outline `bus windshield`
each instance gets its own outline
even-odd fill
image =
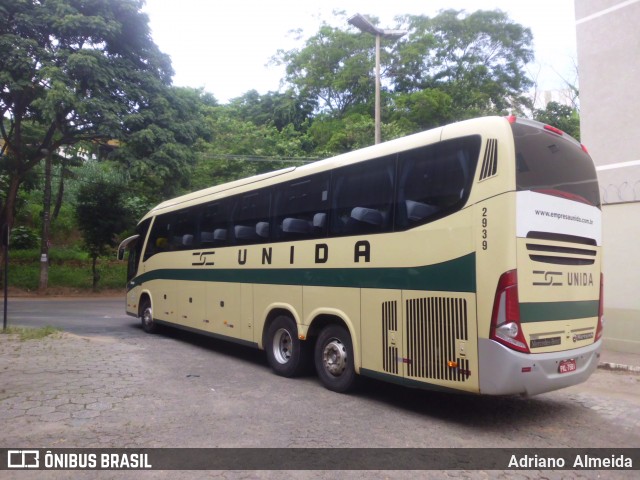
[[[582,150],[577,142],[546,131],[539,126],[520,121],[511,124],[514,138],[516,152],[516,183],[518,191],[529,190],[555,195],[589,204],[600,208],[599,192],[595,167],[589,155]]]

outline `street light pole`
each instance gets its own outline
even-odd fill
[[[380,97],[380,58],[381,38],[385,38],[397,40],[408,32],[401,30],[395,30],[381,29],[372,24],[367,18],[360,14],[356,14],[348,19],[348,23],[354,26],[363,32],[369,33],[375,35],[376,40],[375,49],[375,60],[376,58],[375,73],[375,144],[381,143],[381,120]]]
[[[380,97],[381,93],[380,69],[380,55],[381,35],[376,33],[376,43],[375,58],[376,62],[375,71],[375,132],[374,139],[375,137],[375,144],[379,144],[381,141],[381,118]]]

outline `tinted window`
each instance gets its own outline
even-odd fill
[[[139,236],[139,237],[134,246],[129,251],[127,270],[127,282],[136,276],[145,239],[147,235],[150,223],[150,218],[137,225],[136,232]]]
[[[330,203],[329,198],[329,174],[321,174],[294,181],[277,187],[277,203],[275,223],[277,234],[277,239],[284,240],[291,240],[322,237],[326,236],[328,227],[328,216]]]
[[[442,142],[432,145],[400,153],[399,158],[399,175],[396,208],[396,223],[398,229],[410,228],[442,217],[462,208],[468,197],[472,183],[479,153],[481,140],[479,136],[472,136]]]
[[[394,188],[395,178],[395,155],[384,158],[357,164],[334,171],[332,184],[333,198],[333,203],[331,215],[331,235],[346,235],[383,232],[391,230],[392,226]]]
[[[514,136],[516,155],[516,180],[517,190],[531,190],[563,196],[599,207],[600,203],[599,192],[595,167],[590,157],[576,143],[552,133],[548,132],[537,126],[516,122],[511,125]]]
[[[144,255],[144,260],[146,260],[155,254],[170,251],[171,226],[173,219],[173,214],[164,214],[155,217]]]
[[[202,212],[200,232],[200,238],[201,246],[207,248],[229,244],[232,238],[229,222],[230,216],[230,209],[231,201],[227,200],[212,203],[205,205]]]
[[[270,240],[271,235],[270,216],[270,192],[267,190],[260,190],[239,197],[235,209],[233,223],[233,233],[236,243],[244,244],[265,242]]]
[[[173,222],[171,226],[171,246],[172,250],[187,250],[197,248],[197,241],[196,237],[198,221],[198,211],[194,208],[189,208],[178,212],[174,212],[172,220]]]

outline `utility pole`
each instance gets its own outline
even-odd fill
[[[48,271],[49,263],[48,258],[51,217],[50,213],[51,207],[52,159],[52,152],[48,150],[45,160],[45,180],[43,205],[42,226],[41,252],[39,290],[40,295],[46,293],[48,286]]]
[[[380,60],[381,38],[397,40],[409,32],[402,30],[391,30],[378,28],[370,22],[367,18],[360,14],[356,14],[348,19],[348,23],[354,26],[363,32],[369,33],[375,35],[376,39],[375,48],[375,62],[376,60],[375,70],[375,144],[381,143],[381,118],[380,95],[381,86],[380,73]]]

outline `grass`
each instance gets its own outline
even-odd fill
[[[9,327],[5,330],[1,330],[0,333],[5,334],[12,334],[19,335],[20,341],[32,340],[36,340],[44,338],[48,336],[56,334],[62,331],[52,326],[46,326],[38,328],[22,327]]]
[[[49,276],[48,287],[91,291],[92,283],[91,260],[87,253],[76,247],[66,247],[62,248],[51,248],[49,258]],[[38,290],[40,274],[40,250],[12,250],[9,255],[10,261],[8,273],[9,286],[20,290],[33,291]],[[98,259],[98,270],[100,274],[98,289],[123,289],[126,283],[126,263],[118,261],[113,257]]]

